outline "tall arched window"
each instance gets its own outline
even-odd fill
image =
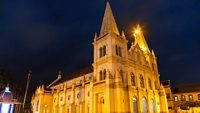
[[[103,56],[107,55],[106,54],[106,46],[104,46],[103,49]]]
[[[121,58],[122,54],[121,47],[119,47],[119,55]]]
[[[143,76],[141,74],[140,76],[140,84],[141,88],[144,88],[145,87],[144,80]]]
[[[138,113],[138,105],[137,98],[135,97],[133,97],[133,113]]]
[[[119,55],[118,50],[118,46],[116,45],[115,47],[117,57]]]
[[[103,74],[101,70],[99,73],[99,78],[100,82],[102,80],[102,76]]]
[[[148,79],[149,89],[153,90],[152,89],[152,84],[150,78]]]
[[[145,97],[142,97],[142,103],[143,113],[147,113],[148,111],[147,101]]]
[[[152,98],[150,102],[151,106],[151,113],[155,113],[155,107],[154,100]]]
[[[106,69],[104,69],[103,74],[102,80],[105,80],[106,76]]]
[[[131,74],[131,85],[136,86],[136,82],[135,79],[136,81],[134,73],[132,71]]]
[[[102,47],[100,47],[99,52],[99,57],[100,57],[104,56],[102,54]]]
[[[116,45],[115,47],[116,53],[116,55],[122,57],[122,50],[120,46]]]

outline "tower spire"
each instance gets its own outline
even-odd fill
[[[119,35],[119,33],[116,22],[115,21],[111,8],[109,2],[107,2],[105,11],[102,24],[101,28],[100,35],[103,35],[110,32],[117,33],[115,34]]]
[[[144,36],[142,31],[140,25],[138,24],[134,32],[135,42],[134,46],[135,45],[138,44],[140,48],[141,48],[143,52],[147,53],[148,52],[149,54],[150,51]]]

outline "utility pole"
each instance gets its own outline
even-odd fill
[[[26,86],[26,88],[24,96],[23,104],[22,109],[22,113],[24,113],[24,109],[27,95],[28,90],[30,81],[31,79],[32,72],[33,71],[29,70],[28,75]]]

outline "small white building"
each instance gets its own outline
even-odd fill
[[[6,85],[5,90],[1,91],[0,94],[0,113],[13,113],[15,103],[16,104],[20,104],[21,103],[17,102],[17,99],[14,99],[13,96],[12,92],[9,90],[9,86],[7,86]]]

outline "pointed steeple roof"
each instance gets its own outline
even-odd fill
[[[150,51],[144,36],[142,31],[139,25],[137,25],[137,27],[135,31],[134,32],[135,40],[135,44],[134,45],[138,44],[142,51],[146,53],[146,52],[150,53]]]
[[[101,28],[100,35],[104,35],[106,33],[112,32],[117,34],[118,36],[119,34],[119,33],[116,22],[115,21],[111,8],[109,2],[107,2],[105,11],[102,24]]]

